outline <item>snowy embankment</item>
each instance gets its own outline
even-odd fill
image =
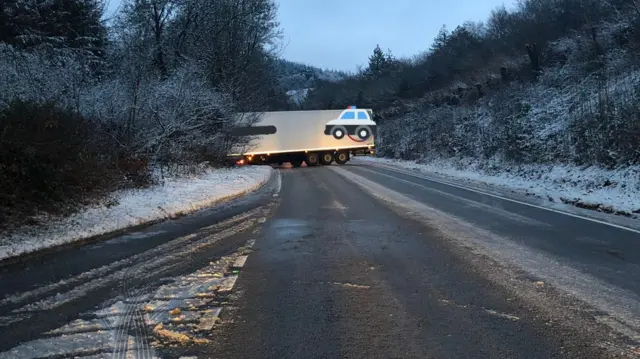
[[[433,161],[426,163],[382,158],[358,157],[361,159],[387,165],[435,174],[470,183],[477,183],[526,195],[536,196],[552,202],[570,204],[583,208],[635,217],[640,217],[640,167],[629,167],[618,170],[607,170],[594,167],[582,168],[565,165],[546,166],[542,165],[525,165],[508,167],[502,166],[483,166],[471,160],[464,163],[444,160]]]
[[[144,189],[126,190],[114,193],[108,205],[89,207],[71,216],[64,218],[50,218],[40,221],[47,224],[0,234],[0,260],[87,238],[185,214],[213,205],[217,202],[249,192],[258,188],[269,179],[272,169],[267,166],[252,166],[236,169],[223,169],[209,170],[200,175],[185,177],[165,178],[164,184]]]

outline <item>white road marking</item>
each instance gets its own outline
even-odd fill
[[[322,208],[332,210],[336,210],[340,212],[344,215],[346,210],[347,210],[347,207],[340,202],[334,199],[331,204],[325,206]]]
[[[399,169],[390,166],[370,165],[368,166],[382,168],[401,173],[418,178],[450,186],[488,196],[515,203],[535,208],[552,212],[601,224],[635,233],[640,234],[640,230],[592,218],[555,209],[537,205],[525,202],[491,193],[442,180],[425,177],[412,172]]]
[[[240,256],[237,258],[232,266],[232,269],[242,269],[248,257],[247,255],[243,255],[245,256]]]
[[[370,169],[365,169],[366,171],[394,179],[410,185],[427,189],[427,190],[435,192],[443,196],[466,203],[466,205],[489,210],[493,213],[509,218],[513,220],[539,227],[551,227],[550,224],[533,219],[529,217],[517,214],[489,204],[482,203],[444,191],[439,190],[422,183],[418,183],[395,177],[391,175],[374,171]]]
[[[219,293],[226,293],[230,292],[235,284],[238,277],[237,275],[231,275],[229,276],[224,278],[218,290]]]
[[[271,196],[274,197],[278,197],[281,190],[282,184],[282,173],[278,168],[277,173],[277,185],[275,193]]]
[[[485,313],[486,312],[489,314],[507,319],[514,321],[516,321],[520,320],[520,318],[516,316],[505,313],[503,313],[490,309],[485,309]]]

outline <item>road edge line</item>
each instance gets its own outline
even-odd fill
[[[368,166],[386,169],[404,174],[425,180],[434,182],[453,187],[484,195],[519,204],[564,215],[600,224],[635,233],[640,234],[640,230],[593,218],[556,209],[543,206],[537,205],[491,193],[442,180],[430,178],[419,174],[390,166],[386,166],[375,164],[367,164]]]

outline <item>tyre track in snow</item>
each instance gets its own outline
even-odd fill
[[[255,241],[249,240],[235,252],[207,265],[196,272],[165,279],[160,287],[156,289],[146,284],[141,285],[134,289],[130,287],[131,281],[124,278],[117,297],[103,304],[99,311],[83,313],[80,318],[46,334],[37,339],[22,343],[6,352],[0,352],[0,358],[42,359],[75,358],[83,357],[96,358],[175,358],[174,353],[188,351],[189,344],[208,344],[214,324],[218,323],[220,312],[224,307],[237,276],[235,271],[241,269]],[[258,232],[254,229],[252,235]]]
[[[243,197],[223,203],[211,208],[201,210],[190,215],[169,220],[121,235],[107,237],[103,240],[79,247],[58,250],[47,255],[43,255],[37,258],[31,258],[12,264],[0,266],[0,300],[17,296],[21,293],[31,291],[37,288],[68,279],[114,263],[155,248],[181,237],[195,233],[213,224],[219,223],[269,203],[273,192],[277,190],[279,178],[274,171],[274,176],[261,188]]]
[[[208,242],[208,235],[215,235],[215,233],[222,233],[226,230],[231,229],[259,213],[259,210],[253,210],[218,224],[202,228],[200,233],[196,233],[181,237],[155,248],[123,260],[85,272],[79,275],[12,296],[0,300],[0,310],[11,310],[20,312],[29,310],[29,304],[38,309],[51,309],[49,305],[44,304],[48,300],[52,302],[51,306],[59,305],[64,302],[57,298],[57,293],[70,293],[74,290],[90,288],[96,283],[111,277],[115,274],[122,273],[123,278],[125,273],[131,270],[131,266],[135,263],[145,263],[157,258],[154,263],[159,265],[171,259],[167,257],[160,261],[156,260],[164,253],[173,252],[188,245],[190,241],[192,246]],[[192,247],[188,250],[198,250]]]
[[[114,322],[104,318],[95,318],[106,327],[116,330],[114,357],[136,357],[153,358],[149,337],[151,331],[146,322],[145,313],[139,304],[149,298],[148,293],[162,284],[163,279],[194,272],[216,259],[234,252],[246,242],[246,237],[257,224],[273,210],[274,200],[272,196],[279,187],[279,173],[270,180],[252,208],[246,211],[236,210],[237,215],[212,225],[202,226],[185,235],[177,236],[159,245],[101,266],[51,282],[20,291],[5,287],[0,302],[0,330],[4,333],[0,338],[0,353],[11,349],[21,343],[49,336],[49,332],[81,317],[89,311],[99,309],[100,305],[117,298],[125,304],[125,314]],[[0,283],[13,273],[5,269],[5,273],[0,273]],[[125,235],[125,240],[131,240],[131,235]],[[98,252],[103,244],[96,244]],[[195,221],[185,217],[185,221]]]
[[[140,309],[140,304],[145,296],[139,293],[147,290],[151,285],[144,285],[141,289],[136,291],[132,286],[132,271],[130,266],[123,274],[121,289],[121,294],[126,306],[125,314],[120,318],[124,325],[119,325],[116,330],[116,335],[114,339],[115,345],[115,349],[112,357],[115,359],[126,358],[128,352],[134,352],[136,358],[140,358],[144,359],[153,357],[153,352],[149,344],[148,336],[143,315]],[[130,348],[128,335],[131,330],[134,337],[134,347]]]
[[[255,218],[242,218],[242,222],[231,227],[201,238],[194,243],[185,244],[185,250],[177,251],[171,245],[172,251],[167,251],[162,255],[156,251],[152,254],[148,254],[138,259],[137,264],[117,270],[101,277],[97,277],[88,281],[75,281],[81,284],[63,293],[47,296],[43,299],[25,305],[10,312],[9,316],[17,316],[21,319],[5,327],[3,331],[9,332],[9,336],[0,340],[0,349],[6,349],[4,343],[15,344],[21,339],[28,339],[29,333],[35,328],[43,330],[54,329],[58,321],[45,318],[52,316],[50,312],[64,313],[67,318],[77,315],[76,307],[89,309],[102,301],[120,285],[123,290],[125,300],[133,298],[127,298],[127,292],[143,283],[152,283],[169,275],[173,271],[179,270],[180,264],[209,262],[208,253],[220,241],[251,228],[259,222]],[[128,312],[127,316],[131,319],[132,314]],[[155,255],[159,255],[156,259],[150,259]],[[254,216],[262,211],[253,212]]]

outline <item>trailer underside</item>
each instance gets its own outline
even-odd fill
[[[331,150],[317,150],[299,151],[275,153],[256,153],[248,155],[234,156],[230,157],[230,162],[240,166],[249,164],[264,165],[281,165],[285,163],[289,163],[294,167],[301,167],[303,163],[310,167],[320,165],[329,165],[335,162],[341,165],[345,164],[350,160],[351,156],[366,155],[374,155],[373,147],[365,147]]]

